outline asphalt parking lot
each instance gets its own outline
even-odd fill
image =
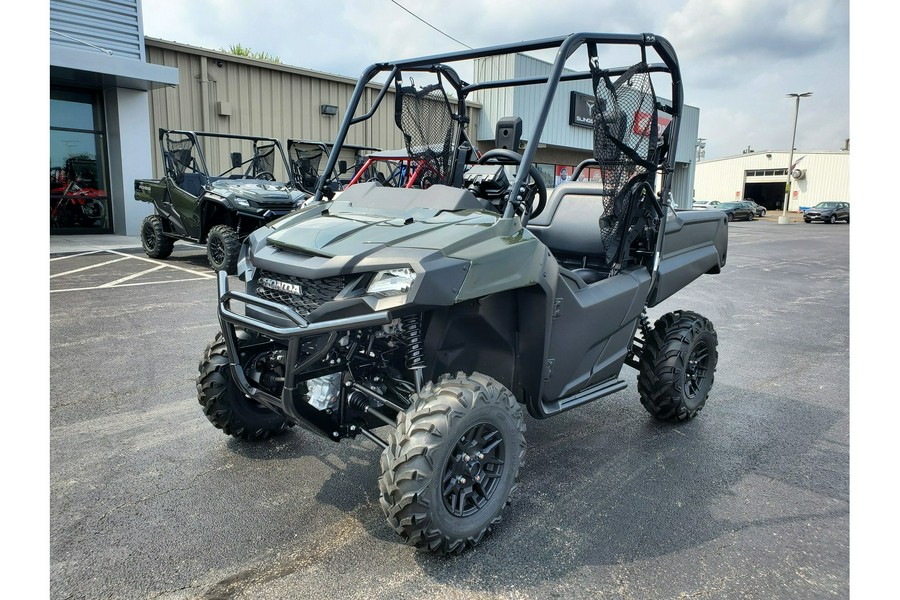
[[[235,441],[209,425],[197,402],[194,381],[201,352],[216,332],[215,280],[201,247],[177,244],[172,260],[150,261],[138,247],[50,255],[50,590],[52,598],[254,598],[764,598],[817,599],[849,595],[849,225],[789,225],[763,221],[731,223],[728,265],[721,275],[703,277],[650,312],[651,319],[678,307],[697,311],[713,320],[719,336],[719,364],[709,402],[697,419],[679,426],[655,423],[639,403],[632,369],[624,368],[627,390],[543,422],[527,418],[527,451],[518,492],[501,525],[474,550],[454,558],[432,557],[405,546],[386,522],[377,501],[378,449],[368,441],[332,443],[301,431],[254,445]]]

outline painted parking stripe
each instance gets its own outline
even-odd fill
[[[56,293],[97,290],[100,289],[116,289],[126,287],[131,287],[147,285],[154,285],[174,283],[205,281],[209,278],[192,278],[190,279],[171,280],[128,283],[121,284],[111,287],[105,284],[104,285],[79,288],[71,288],[55,290],[50,290],[51,294]]]
[[[127,259],[127,256],[124,257],[115,259],[101,263],[91,265],[52,275],[51,274],[49,278],[51,279],[84,271],[89,270],[111,264],[119,262]]]
[[[111,253],[120,255],[124,257],[147,262],[157,265],[182,271],[198,277],[209,278],[211,279],[216,277],[216,275],[201,271],[197,271],[180,266],[175,264],[163,262],[146,257],[128,254],[116,251],[117,250],[107,250]]]
[[[111,254],[119,257],[114,259],[52,275],[51,279],[87,271],[129,259],[143,261],[149,263],[154,266],[139,272],[109,282],[93,286],[50,290],[50,293],[55,293],[104,289],[113,289],[121,287],[130,287],[142,285],[152,285],[166,283],[176,283],[196,281],[207,281],[216,277],[214,273],[199,271],[168,262],[164,262],[111,249],[98,249],[90,251],[52,258],[50,262],[72,258],[92,255]],[[164,269],[172,269],[183,272],[192,276],[188,278],[173,280],[134,282],[135,279]]]
[[[93,250],[89,251],[75,254],[70,254],[49,259],[51,262],[73,258],[85,256],[102,252],[102,250]]]
[[[166,265],[158,265],[151,268],[119,279],[96,287],[100,288],[105,288],[118,286],[118,285],[135,278],[166,268]]]

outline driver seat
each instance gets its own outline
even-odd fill
[[[549,196],[546,207],[542,213],[528,222],[527,229],[546,245],[563,268],[570,270],[586,284],[594,283],[606,277],[609,273],[603,266],[608,263],[599,238],[598,223],[605,213],[604,202],[606,196],[601,182],[574,181],[562,184],[553,189]]]

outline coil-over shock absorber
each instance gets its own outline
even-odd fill
[[[653,328],[645,308],[642,312],[640,316],[637,330],[632,340],[626,357],[625,364],[639,370],[644,348]]]
[[[422,314],[413,314],[401,317],[401,325],[400,329],[406,349],[406,358],[405,365],[407,369],[411,371],[415,379],[416,389],[417,392],[421,391],[423,377],[422,372],[425,368],[424,353],[424,345],[422,339]]]

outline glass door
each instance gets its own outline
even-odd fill
[[[112,223],[108,191],[108,180],[101,109],[98,95],[92,91],[61,88],[51,88],[50,107],[50,233],[112,233]]]

